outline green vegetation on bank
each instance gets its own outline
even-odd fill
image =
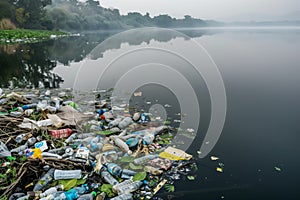
[[[0,30],[0,43],[30,43],[40,41],[63,36],[68,35],[68,33],[66,33],[58,31],[38,30],[37,30],[16,29],[12,30]]]
[[[33,29],[60,30],[73,31],[99,30],[120,29],[126,29],[140,27],[163,27],[167,28],[186,27],[194,27],[216,25],[217,22],[193,18],[192,16],[187,15],[181,19],[177,19],[165,14],[152,17],[149,13],[143,14],[136,12],[129,13],[126,15],[121,15],[118,9],[103,8],[98,1],[94,0],[12,0],[0,0],[0,11],[0,29],[12,29],[16,28]]]

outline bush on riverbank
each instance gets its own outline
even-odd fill
[[[23,43],[34,42],[44,40],[56,37],[67,35],[67,33],[58,31],[35,30],[18,29],[14,29],[16,30],[0,30],[0,43],[17,43],[21,42]]]

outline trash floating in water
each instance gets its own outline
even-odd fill
[[[216,171],[222,173],[223,171],[224,170],[220,167],[218,167],[217,166]]]
[[[215,161],[219,159],[219,158],[215,156],[212,156],[210,157],[212,161]]]
[[[142,96],[142,92],[135,92],[134,95],[136,97],[141,97]]]
[[[1,198],[35,199],[87,199],[150,199],[163,188],[170,193],[175,191],[174,181],[179,180],[184,176],[189,180],[195,180],[192,169],[197,169],[191,155],[177,148],[169,147],[175,134],[172,127],[157,120],[148,113],[140,111],[129,113],[128,104],[121,103],[116,106],[111,106],[109,97],[104,97],[94,101],[80,102],[73,102],[71,90],[63,90],[31,91],[26,95],[26,90],[19,92],[10,92],[6,90],[1,90],[0,99],[0,124],[6,126],[3,130],[6,134],[0,135],[0,182],[1,186],[0,190]],[[95,110],[84,113],[84,105],[91,105],[95,103]],[[133,95],[141,97],[142,93],[137,93]],[[164,107],[171,107],[167,103]],[[185,132],[193,131],[189,129]]]
[[[281,172],[283,170],[279,167],[275,166],[274,168],[277,172]]]

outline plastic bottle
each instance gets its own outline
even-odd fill
[[[116,190],[119,195],[122,194],[130,193],[135,191],[139,189],[143,184],[143,182],[141,181],[135,181],[135,182],[125,185],[119,188],[117,189],[119,190]]]
[[[11,150],[10,152],[13,153],[18,153],[23,151],[27,149],[28,147],[28,145],[26,144],[23,145],[18,147]]]
[[[122,168],[114,163],[105,163],[104,165],[107,169],[110,174],[114,176],[120,177],[122,173]]]
[[[135,112],[132,118],[134,119],[132,120],[136,122],[141,118],[141,114],[137,112],[136,114]]]
[[[51,130],[49,131],[53,138],[59,139],[69,137],[72,132],[72,130],[68,128],[64,129],[56,130]]]
[[[117,184],[112,187],[112,190],[117,193],[117,191],[121,188],[125,186],[133,183],[133,181],[131,180],[126,180],[122,182]]]
[[[54,193],[42,198],[39,199],[42,200],[55,200],[53,199],[61,200],[61,198],[59,198],[62,193],[63,195],[64,191],[58,191]]]
[[[109,121],[108,128],[112,128],[113,127],[118,126],[118,125],[122,120],[122,118],[118,118],[114,120],[110,122]]]
[[[74,138],[75,140],[77,136],[77,133],[74,133],[68,137],[65,141],[67,143],[73,142]]]
[[[29,195],[24,195],[26,196],[23,196],[17,199],[18,200],[25,200],[29,199]]]
[[[47,106],[46,105],[45,110],[47,110],[51,113],[56,113],[57,112],[57,108],[52,106]]]
[[[94,198],[94,194],[92,193],[88,194],[86,194],[79,196],[80,197],[76,200],[93,200]]]
[[[57,154],[47,152],[43,152],[42,155],[42,157],[51,157],[59,159],[63,159],[61,158],[63,157]]]
[[[0,100],[0,105],[7,103],[9,100],[9,98],[4,98]]]
[[[114,185],[118,184],[118,182],[108,171],[104,170],[102,171],[101,172],[101,178],[103,179],[108,183],[112,185]]]
[[[152,143],[153,143],[154,138],[155,140],[155,133],[153,132],[151,133],[147,133],[149,134],[144,135],[142,139],[143,139],[143,143],[147,145],[151,144]]]
[[[54,173],[54,178],[55,180],[68,179],[80,179],[82,176],[82,171],[80,170],[55,170]]]
[[[87,185],[84,185],[80,187],[76,187],[69,190],[61,194],[59,197],[58,197],[54,199],[59,199],[74,200],[78,198],[80,194],[81,195],[84,194],[89,189],[85,186]]]
[[[46,190],[38,196],[42,197],[40,198],[44,197],[49,196],[47,195],[53,194],[57,192],[58,188],[61,188],[61,185],[57,185],[59,186],[52,187]]]
[[[37,104],[26,104],[28,105],[23,105],[22,108],[24,111],[28,109],[32,109],[37,107]]]
[[[156,154],[152,155],[148,155],[138,158],[134,159],[134,164],[138,165],[146,162],[153,159],[157,158],[159,156]]]
[[[51,119],[45,119],[47,120],[42,120],[37,122],[36,125],[39,127],[44,127],[51,126],[53,123]]]
[[[126,127],[132,123],[132,118],[130,117],[125,117],[118,125],[119,128],[122,129],[126,128]]]
[[[15,193],[11,195],[8,200],[14,200],[27,195],[24,194],[26,193]]]
[[[55,169],[53,168],[51,168],[45,175],[41,177],[41,178],[36,184],[33,189],[33,191],[40,191],[46,186],[53,180],[54,174]]]
[[[61,109],[60,108],[60,102],[57,98],[55,101],[54,99],[56,111],[57,110]]]
[[[123,194],[113,198],[110,200],[133,200],[133,194],[129,193],[125,194]]]
[[[29,138],[26,143],[29,147],[30,146],[34,145],[37,141],[38,140],[34,137],[30,138]]]
[[[19,135],[15,138],[15,139],[17,143],[22,143],[23,139],[26,134],[21,134]]]
[[[23,115],[23,113],[21,112],[10,112],[10,114],[9,115],[13,117],[19,117]]]
[[[119,148],[126,153],[130,154],[128,155],[132,154],[132,151],[131,151],[126,143],[127,142],[125,142],[116,136],[112,136],[110,137]]]

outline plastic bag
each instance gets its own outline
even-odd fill
[[[7,147],[4,143],[0,141],[0,158],[11,156],[11,152],[9,151]]]

